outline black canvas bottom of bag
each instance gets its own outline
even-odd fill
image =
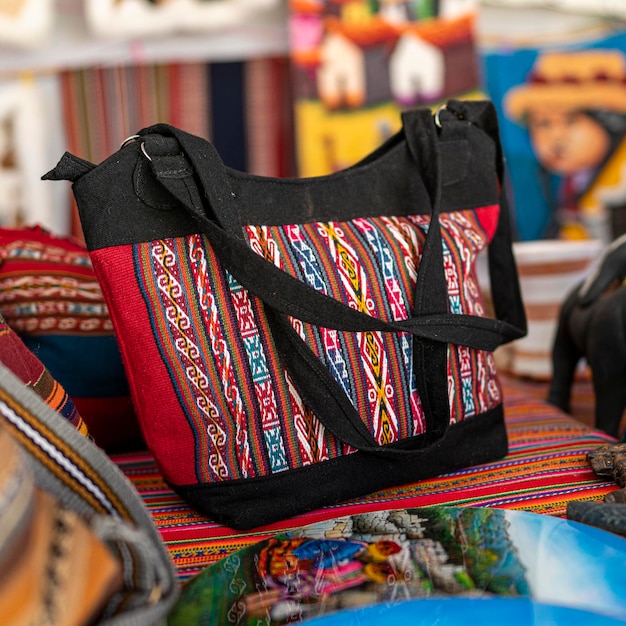
[[[420,451],[415,460],[392,458],[379,454],[359,451],[351,454],[315,464],[263,477],[230,481],[222,483],[199,484],[185,486],[170,485],[190,506],[217,522],[238,530],[243,530],[265,525],[323,507],[333,505],[386,488],[403,485],[502,458],[508,453],[508,441],[502,404],[479,415],[450,426],[442,439]],[[417,437],[401,443],[403,449],[410,448],[411,441],[418,441]]]

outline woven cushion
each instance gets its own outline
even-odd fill
[[[74,239],[56,237],[38,227],[23,229],[0,229],[0,311],[9,326],[16,332],[27,347],[65,389],[83,418],[97,444],[108,450],[137,448],[141,440],[116,339],[100,287],[94,275],[87,250]]]
[[[350,502],[316,511],[254,531],[238,532],[217,524],[190,509],[164,482],[151,455],[147,452],[113,456],[114,460],[135,485],[151,512],[176,565],[181,579],[186,579],[206,566],[236,550],[266,537],[274,532],[335,517],[389,508],[404,508],[446,504],[458,506],[485,506],[521,510],[564,517],[568,501],[576,500],[600,500],[617,486],[614,482],[601,480],[592,471],[585,458],[588,451],[613,439],[562,413],[542,400],[545,388],[504,379],[505,415],[509,438],[510,453],[502,460],[397,488],[385,490]]]
[[[77,410],[73,402],[63,387],[53,377],[41,362],[24,344],[16,333],[9,326],[0,314],[0,361],[24,383],[29,386],[52,408],[63,416],[84,435],[88,435],[88,429]]]

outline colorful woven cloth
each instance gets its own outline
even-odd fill
[[[84,435],[88,435],[88,429],[77,410],[73,402],[63,387],[50,373],[39,359],[29,350],[16,333],[6,322],[0,312],[0,362],[16,375],[21,381],[29,386],[53,409],[59,413]]]
[[[193,511],[165,484],[151,455],[147,452],[114,455],[113,459],[134,484],[150,511],[173,559],[181,581],[193,575],[210,563],[275,532],[335,517],[389,508],[403,508],[445,504],[459,506],[484,506],[521,510],[557,516],[565,516],[567,503],[572,500],[600,500],[617,486],[614,482],[599,480],[584,458],[589,450],[615,440],[566,415],[541,400],[545,387],[504,379],[506,418],[510,444],[509,454],[502,460],[416,483],[382,491],[363,498],[312,512],[274,525],[241,533],[219,525]]]
[[[99,446],[108,450],[134,449],[140,445],[141,439],[116,338],[100,286],[95,278],[87,249],[73,238],[56,236],[37,226],[25,228],[0,228],[0,310],[6,323],[43,365],[52,377],[62,386],[89,428],[89,432]]]

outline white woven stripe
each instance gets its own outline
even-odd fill
[[[103,492],[74,464],[66,457],[52,444],[26,422],[7,405],[0,401],[0,412],[46,454],[60,467],[69,475],[91,493],[104,507],[110,514],[118,516],[117,512]]]

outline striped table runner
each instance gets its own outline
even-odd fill
[[[181,580],[185,580],[212,562],[278,531],[335,517],[389,508],[402,508],[443,504],[459,506],[485,506],[521,510],[563,517],[570,500],[600,500],[617,486],[614,482],[599,480],[588,465],[584,456],[590,449],[613,441],[610,437],[592,429],[580,421],[568,417],[542,401],[545,386],[504,379],[506,414],[510,445],[510,453],[502,460],[401,487],[386,490],[339,505],[318,510],[293,519],[250,531],[236,531],[217,524],[189,508],[163,481],[152,457],[148,452],[114,455],[113,459],[133,483],[149,509],[173,559]],[[584,394],[578,396],[577,405],[589,403],[589,389],[583,385]]]

